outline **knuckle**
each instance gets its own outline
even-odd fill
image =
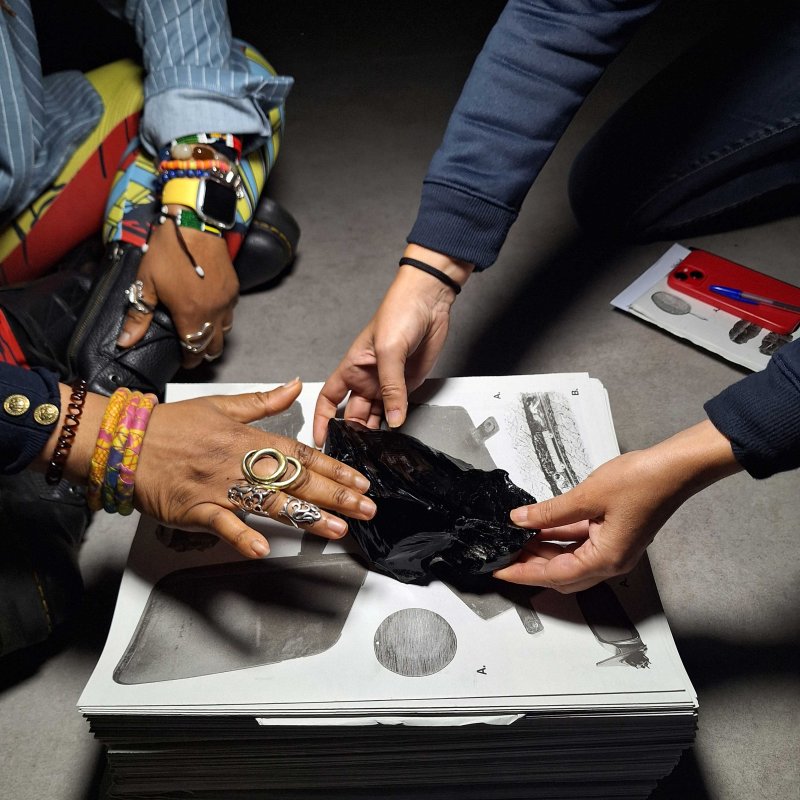
[[[542,527],[549,528],[554,526],[555,514],[554,503],[550,500],[546,500],[539,503],[539,510],[543,523]]]
[[[243,549],[248,542],[250,536],[249,532],[244,528],[240,528],[234,535],[232,543],[237,549]]]
[[[339,487],[333,491],[333,499],[335,504],[340,507],[346,507],[354,505],[357,501],[350,491],[343,487]]]
[[[267,496],[263,498],[261,504],[263,509],[269,513],[278,504],[279,494],[278,492],[269,492]]]
[[[348,469],[345,465],[340,462],[336,461],[333,466],[332,480],[338,483],[344,483],[348,476]]]
[[[312,467],[319,461],[319,454],[317,450],[305,444],[298,442],[295,448],[295,457],[306,467]]]
[[[399,384],[395,382],[389,381],[381,384],[380,389],[381,397],[385,400],[394,398],[401,393],[401,388]]]

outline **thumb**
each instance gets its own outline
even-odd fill
[[[247,424],[284,411],[296,400],[302,389],[302,383],[298,377],[275,389],[265,392],[256,392],[233,395],[220,395],[209,398],[221,412],[234,421]]]
[[[402,425],[406,418],[408,399],[404,372],[405,368],[405,355],[390,357],[384,360],[378,360],[378,376],[386,420],[390,428],[396,428]]]
[[[511,520],[516,524],[524,528],[547,529],[567,525],[596,517],[600,511],[593,504],[589,502],[579,486],[561,495],[533,504],[513,509],[510,513]]]
[[[141,276],[128,287],[126,294],[130,305],[124,318],[122,328],[116,342],[117,346],[125,348],[130,348],[139,342],[145,335],[152,320],[152,314],[158,302],[158,298],[153,283],[146,276]]]

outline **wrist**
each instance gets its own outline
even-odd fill
[[[88,478],[90,461],[96,437],[107,399],[99,394],[87,393],[80,418],[80,423],[76,429],[69,453],[63,468],[63,477],[72,483],[86,484]],[[60,418],[53,430],[46,444],[31,466],[38,471],[45,472],[59,441],[69,409],[72,387],[59,383],[60,401]]]
[[[444,273],[460,286],[464,286],[474,270],[474,264],[454,259],[447,255],[412,243],[407,245],[403,253],[403,257],[419,260]]]
[[[676,491],[690,496],[720,480],[742,470],[741,466],[735,458],[730,442],[710,421],[706,420],[675,435],[651,448],[663,463]]]

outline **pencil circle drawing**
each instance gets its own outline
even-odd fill
[[[408,608],[395,612],[384,619],[376,631],[374,639],[374,646],[376,657],[382,666],[394,673],[407,677],[422,677],[434,674],[442,670],[452,661],[457,649],[457,639],[454,631],[447,621],[438,614],[429,610],[420,608]]]

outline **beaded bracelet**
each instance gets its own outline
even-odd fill
[[[201,159],[222,158],[221,154],[209,145],[186,143],[174,143],[170,146],[167,146],[162,152],[164,158],[169,158],[181,160],[192,159]]]
[[[206,170],[217,169],[221,172],[227,172],[231,170],[232,166],[228,159],[215,158],[200,160],[191,159],[185,160],[163,160],[157,165],[160,172],[172,170]]]
[[[184,170],[178,169],[170,169],[159,174],[159,181],[162,187],[169,181],[178,178],[190,178],[211,177],[215,175],[219,176],[225,174],[217,170],[213,170],[188,169]]]
[[[243,147],[241,139],[232,134],[216,133],[201,133],[188,135],[176,138],[171,144],[172,147],[182,144],[205,144],[210,145],[215,149],[222,147],[233,151],[236,160],[241,158]]]
[[[88,392],[86,380],[80,379],[73,384],[69,402],[60,435],[57,441],[46,471],[45,478],[48,485],[57,485],[63,477],[63,471],[73,443],[83,410],[86,397]]]
[[[134,420],[128,432],[123,459],[121,463],[115,493],[117,512],[122,515],[130,515],[133,510],[133,500],[135,473],[138,466],[138,461],[146,430],[152,411],[158,402],[158,398],[153,394],[145,394],[136,409]]]
[[[115,496],[120,466],[124,457],[125,447],[130,429],[134,424],[136,410],[144,396],[141,392],[134,391],[130,396],[117,424],[108,456],[102,487],[102,502],[104,510],[109,513],[115,513],[117,509]]]
[[[87,503],[90,509],[96,511],[102,508],[102,486],[105,476],[106,467],[114,435],[120,418],[131,395],[131,390],[121,387],[116,390],[109,400],[102,419],[90,465],[90,472],[87,490]]]
[[[168,207],[164,206],[161,209],[161,215],[158,220],[161,225],[168,219],[172,219],[179,228],[186,228],[193,229],[212,234],[219,237],[223,236],[222,230],[202,220],[194,210],[189,208],[180,208],[174,214],[170,213]]]

